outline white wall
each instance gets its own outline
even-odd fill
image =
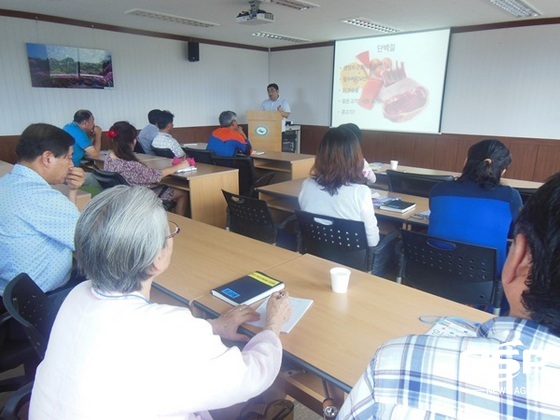
[[[200,61],[194,63],[187,61],[184,42],[4,17],[0,18],[0,135],[18,135],[29,123],[42,121],[61,126],[70,120],[76,109],[85,108],[92,110],[98,123],[106,130],[116,120],[125,119],[139,127],[146,125],[146,112],[153,108],[169,109],[176,115],[175,123],[179,127],[217,125],[218,113],[227,108],[236,111],[244,123],[246,109],[257,109],[266,96],[266,85],[271,82],[279,83],[281,96],[289,101],[292,109],[291,119],[296,123],[329,126],[332,90],[333,47],[322,47],[269,53],[265,52],[200,44]],[[560,139],[560,108],[556,99],[560,96],[560,44],[556,41],[560,35],[560,24],[452,34],[444,98],[442,131],[448,133],[547,138]],[[115,88],[111,90],[32,88],[26,57],[25,42],[67,45],[111,50],[113,57]]]
[[[71,121],[75,110],[82,108],[90,109],[94,114],[97,122],[105,131],[116,120],[127,120],[139,128],[147,124],[147,112],[154,108],[168,109],[175,114],[175,125],[180,127],[191,126],[218,125],[217,119],[220,112],[227,109],[237,111],[241,122],[245,121],[245,110],[258,108],[262,100],[266,99],[266,86],[268,82],[268,52],[257,51],[200,44],[200,62],[189,62],[186,57],[186,42],[132,35],[0,16],[0,135],[18,135],[29,124],[35,122],[46,122],[59,126]],[[40,88],[32,88],[26,54],[25,42],[76,46],[108,50],[112,52],[115,88],[111,90]]]
[[[270,82],[279,84],[280,93],[289,103],[292,111],[290,119],[295,123],[326,126],[330,125],[334,49],[331,46],[297,50],[273,52],[270,57]]]

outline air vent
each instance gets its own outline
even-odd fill
[[[367,29],[385,33],[395,33],[401,30],[381,25],[370,20],[369,19],[360,17],[361,18],[354,18],[342,20],[341,22],[352,25]]]
[[[302,43],[311,42],[311,40],[294,37],[290,36],[271,33],[265,32],[255,32],[257,33],[252,33],[252,36],[255,36],[282,41],[286,41],[296,43]]]
[[[197,20],[184,17],[166,14],[147,10],[139,9],[132,9],[125,12],[127,14],[144,17],[167,21],[171,23],[176,23],[191,26],[208,28],[207,27],[221,26],[219,24],[215,23]]]

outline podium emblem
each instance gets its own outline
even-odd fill
[[[267,135],[269,131],[267,127],[265,126],[257,126],[255,129],[255,133],[260,136],[263,136]]]

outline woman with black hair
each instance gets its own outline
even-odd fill
[[[498,140],[488,139],[479,142],[470,147],[461,176],[455,181],[443,182],[433,187],[430,193],[430,220],[428,234],[439,238],[497,248],[498,275],[500,275],[506,258],[507,242],[511,227],[522,206],[522,202],[519,192],[513,188],[501,184],[500,181],[512,161],[510,153],[506,146]]]

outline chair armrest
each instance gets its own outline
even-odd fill
[[[388,234],[381,238],[381,239],[377,245],[373,247],[370,247],[371,252],[375,255],[380,253],[384,251],[386,247],[391,245],[395,239],[397,239],[399,235],[397,231],[392,231],[388,233]]]
[[[275,172],[269,172],[265,174],[256,179],[255,183],[255,187],[260,186],[268,185],[272,179],[275,176]]]
[[[291,215],[287,217],[280,222],[276,224],[277,229],[284,229],[287,225],[289,223],[297,220],[297,218],[295,214],[291,214]]]
[[[11,394],[4,407],[1,412],[0,417],[5,420],[15,420],[19,419],[18,414],[20,410],[26,403],[30,401],[33,386],[33,382],[30,382],[20,388]]]

